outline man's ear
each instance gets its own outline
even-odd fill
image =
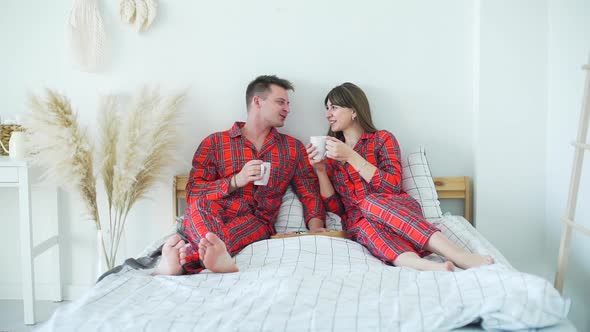
[[[252,99],[252,103],[255,109],[260,109],[261,105],[260,106],[261,98],[262,97],[255,95],[254,95]]]

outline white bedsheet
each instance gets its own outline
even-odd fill
[[[82,298],[58,309],[49,321],[41,326],[41,330],[70,331],[99,331],[121,330],[164,331],[168,330],[193,331],[442,331],[460,327],[480,319],[485,329],[527,329],[549,326],[563,321],[569,309],[569,302],[563,299],[547,281],[535,276],[518,272],[508,265],[504,257],[460,217],[446,217],[440,227],[454,242],[468,249],[493,255],[498,264],[455,272],[419,272],[411,269],[388,266],[373,257],[364,247],[350,240],[317,236],[308,236],[261,241],[250,245],[234,258],[241,272],[228,274],[203,273],[189,276],[149,276],[150,270],[136,270],[126,267],[119,273],[106,277]],[[431,255],[429,259],[441,259]]]

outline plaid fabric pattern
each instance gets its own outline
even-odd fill
[[[327,166],[327,171],[335,190],[336,194],[324,199],[327,210],[342,216],[342,224],[351,238],[367,247],[374,256],[385,262],[391,263],[402,253],[410,251],[422,256],[430,254],[422,249],[433,233],[439,230],[424,219],[419,203],[401,189],[401,162],[399,145],[393,134],[384,130],[373,133],[364,133],[354,148],[354,150],[378,168],[370,182],[366,182],[351,165],[328,159]]]
[[[195,153],[186,189],[187,207],[182,233],[191,245],[187,249],[187,263],[184,267],[187,273],[199,272],[198,242],[208,232],[216,233],[226,244],[229,252],[233,255],[252,242],[267,238],[275,233],[274,224],[278,214],[282,198],[290,183],[303,205],[304,218],[306,225],[311,218],[325,219],[325,211],[319,195],[319,183],[307,159],[305,148],[301,142],[287,135],[281,134],[273,127],[259,151],[241,133],[242,122],[236,122],[230,130],[212,134],[204,139]],[[231,177],[238,173],[246,162],[256,159],[271,163],[270,177],[267,186],[256,186],[252,183],[229,193]]]

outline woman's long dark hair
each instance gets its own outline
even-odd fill
[[[372,121],[369,103],[365,94],[361,88],[354,84],[349,82],[346,82],[332,89],[325,98],[324,104],[327,105],[328,100],[334,105],[353,109],[357,115],[356,121],[358,121],[364,131],[372,133],[377,131],[377,130]],[[344,141],[345,139],[342,131],[334,132],[330,128],[327,135],[338,138],[339,140]]]

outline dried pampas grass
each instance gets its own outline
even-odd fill
[[[100,222],[96,200],[96,180],[94,174],[92,158],[92,147],[85,130],[78,124],[76,115],[73,111],[68,99],[52,90],[47,90],[45,100],[35,96],[30,97],[30,112],[24,120],[24,127],[27,128],[28,148],[30,155],[34,156],[33,163],[42,165],[46,171],[43,177],[53,179],[61,185],[73,191],[79,192],[87,210],[88,218],[95,222],[97,229],[100,229]]]
[[[122,128],[118,131],[102,131],[111,135],[106,140],[118,143],[115,150],[103,155],[103,160],[114,160],[113,166],[105,162],[103,170],[105,185],[112,182],[111,194],[112,200],[109,204],[113,222],[111,236],[114,250],[113,257],[116,253],[124,227],[126,218],[128,213],[137,200],[145,197],[149,188],[159,180],[167,167],[176,161],[176,153],[175,148],[180,117],[177,115],[177,111],[184,99],[185,94],[178,94],[168,98],[163,98],[157,89],[143,88],[135,99],[132,109],[122,121]]]
[[[160,94],[158,89],[143,88],[137,95],[129,112],[125,113],[119,111],[121,107],[115,96],[106,96],[101,99],[99,110],[99,129],[98,148],[93,149],[85,130],[80,127],[68,99],[49,89],[45,101],[35,96],[31,96],[31,111],[25,119],[25,126],[29,135],[28,144],[35,163],[40,164],[49,171],[44,176],[54,178],[57,183],[80,193],[91,219],[93,219],[98,230],[106,228],[108,244],[102,236],[104,254],[107,267],[112,269],[116,259],[117,251],[129,211],[138,200],[146,196],[150,187],[162,178],[167,167],[174,163],[176,154],[175,147],[177,138],[179,119],[177,112],[185,97],[184,92],[164,99]],[[109,221],[108,227],[101,224],[97,207],[96,192],[96,182],[94,164],[103,181],[107,196]]]

